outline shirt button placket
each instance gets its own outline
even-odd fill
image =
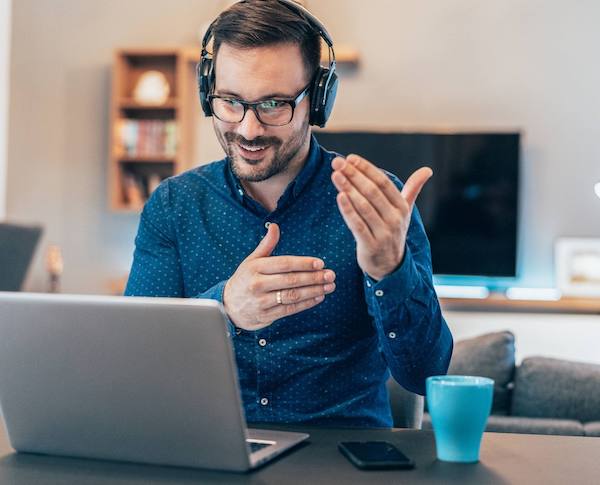
[[[258,363],[258,367],[260,371],[258,385],[258,395],[262,396],[258,401],[260,405],[264,410],[269,404],[269,398],[263,394],[265,381],[268,379],[267,375],[264,373],[268,372],[268,368],[265,366],[264,372],[262,368],[261,363],[265,360],[266,354],[262,354],[267,350],[263,350],[267,345],[267,340],[264,338],[259,338],[257,341],[258,346],[262,349],[259,352],[257,361]]]

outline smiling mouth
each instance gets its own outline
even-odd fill
[[[245,150],[246,150],[254,152],[261,150],[263,150],[267,147],[265,146],[256,147],[252,146],[248,146],[241,144],[238,145]]]
[[[239,143],[236,143],[243,158],[251,160],[258,160],[262,158],[269,147],[269,145],[257,146],[250,146]]]

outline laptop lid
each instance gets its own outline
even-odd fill
[[[42,228],[37,226],[26,226],[4,223],[0,223],[0,291],[20,291],[42,232]]]
[[[20,451],[230,470],[247,470],[250,466],[245,438],[246,429],[238,386],[236,368],[225,321],[218,302],[207,300],[0,293],[0,404],[12,447]]]

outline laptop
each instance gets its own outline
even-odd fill
[[[221,304],[211,300],[189,299],[0,293],[0,405],[11,445],[16,451],[244,472],[259,466],[308,438],[308,434],[246,428],[233,352]]]
[[[0,291],[20,291],[42,232],[41,227],[35,226],[26,226],[4,223],[0,223]]]

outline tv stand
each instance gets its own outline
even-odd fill
[[[567,313],[592,314],[600,314],[600,298],[568,297],[563,297],[557,300],[540,300],[510,299],[501,293],[491,293],[489,297],[483,299],[471,298],[440,298],[440,302],[443,310],[452,311],[471,311],[504,312]]]

